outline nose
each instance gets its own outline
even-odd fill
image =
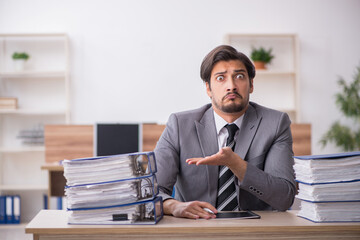
[[[234,79],[230,78],[229,79],[227,87],[227,91],[232,92],[232,91],[236,91],[237,90],[236,85]]]

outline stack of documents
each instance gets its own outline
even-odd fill
[[[351,221],[360,221],[360,152],[350,152],[346,153],[324,155],[302,156],[295,157],[295,163],[294,168],[296,175],[296,180],[299,184],[299,191],[296,197],[301,200],[301,209],[298,214],[299,216],[310,220],[316,222]]]
[[[157,197],[158,193],[158,184],[155,176],[156,170],[156,164],[154,152],[144,152],[142,153],[136,153],[99,157],[68,160],[63,160],[64,171],[64,175],[67,181],[65,192],[70,224],[155,224],[162,218],[163,214],[161,197]]]

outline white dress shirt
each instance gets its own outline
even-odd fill
[[[239,129],[234,136],[234,140],[236,140],[238,135],[240,131],[241,126],[243,119],[244,114],[233,122],[234,123],[229,123],[227,122],[214,111],[214,115],[216,128],[218,142],[219,150],[224,147],[226,147],[226,141],[229,135],[227,130],[225,127],[225,125],[230,124],[236,124]],[[236,185],[240,185],[241,184],[240,180],[238,180],[234,182]]]
[[[225,125],[230,124],[236,124],[239,129],[236,133],[234,137],[234,140],[236,140],[238,135],[240,131],[241,126],[243,119],[244,114],[233,122],[234,123],[229,123],[227,122],[214,111],[214,115],[216,128],[218,142],[219,150],[224,147],[226,146],[226,141],[228,137],[228,132],[226,128],[225,129]]]

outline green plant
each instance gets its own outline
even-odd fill
[[[257,48],[252,47],[251,55],[250,56],[253,61],[260,61],[266,63],[270,63],[274,57],[274,55],[272,55],[272,48],[268,49],[270,50],[265,50],[263,47]]]
[[[14,52],[12,56],[12,57],[14,60],[21,59],[27,60],[29,59],[29,55],[28,54],[24,52],[18,53],[19,52]]]
[[[336,104],[340,110],[345,116],[354,120],[354,124],[351,128],[347,126],[341,125],[339,121],[334,122],[329,130],[325,133],[320,141],[323,147],[327,145],[327,143],[332,142],[334,143],[344,151],[351,151],[360,150],[360,126],[359,128],[360,120],[360,66],[359,66],[352,82],[348,86],[342,77],[338,81],[338,85],[342,88],[341,92],[336,94]]]

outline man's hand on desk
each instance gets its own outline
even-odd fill
[[[208,208],[216,214],[217,212],[216,208],[211,205],[210,203],[199,201],[185,202],[181,202],[174,199],[169,199],[165,201],[164,201],[163,205],[165,214],[172,215],[176,217],[180,217],[193,219],[197,219],[201,218],[208,219],[215,218],[215,215],[210,213],[205,210],[204,209],[204,208]]]
[[[247,162],[242,159],[239,155],[235,153],[228,147],[224,147],[219,150],[219,152],[213,155],[205,157],[206,158],[191,158],[186,160],[187,164],[205,165],[212,165],[227,166],[237,177],[240,181],[242,181],[245,175],[245,174],[247,167]]]

